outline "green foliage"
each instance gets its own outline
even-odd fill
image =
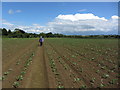
[[[8,35],[7,31],[4,27],[2,30],[2,35]]]

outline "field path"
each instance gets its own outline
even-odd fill
[[[43,47],[38,47],[36,51],[35,55],[33,59],[33,62],[29,70],[27,76],[26,74],[26,79],[22,86],[24,88],[48,88],[49,86],[48,82],[47,73],[45,61],[44,56],[44,47],[42,46]]]

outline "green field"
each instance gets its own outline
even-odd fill
[[[98,88],[118,88],[118,80],[120,76],[118,73],[118,39],[94,39],[62,38],[46,38],[42,47],[39,46],[38,38],[27,39],[23,38],[24,39],[12,38],[3,38],[2,48],[3,56],[3,87],[6,88]],[[15,78],[19,76],[22,75],[20,79]],[[24,71],[24,75],[20,73]]]

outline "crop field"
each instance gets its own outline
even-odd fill
[[[32,38],[34,39],[9,39],[5,38],[3,39],[2,56],[2,64],[3,62],[2,68],[3,72],[2,73],[2,77],[0,77],[0,79],[2,83],[3,88],[119,88],[119,83],[118,79],[120,79],[120,74],[118,73],[119,69],[118,64],[118,40],[116,39],[83,39],[61,38],[45,38],[45,40],[43,45],[41,48],[39,45],[38,39]]]

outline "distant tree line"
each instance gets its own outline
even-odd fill
[[[85,36],[81,35],[65,35],[57,33],[53,34],[52,32],[46,33],[42,33],[38,34],[34,33],[28,33],[23,30],[17,28],[13,31],[9,30],[11,29],[8,30],[4,28],[0,28],[0,36],[1,34],[4,39],[4,37],[9,38],[37,38],[41,36],[42,36],[46,38],[52,38],[50,37],[54,38],[58,37],[59,38],[120,38],[120,35],[83,35]]]

